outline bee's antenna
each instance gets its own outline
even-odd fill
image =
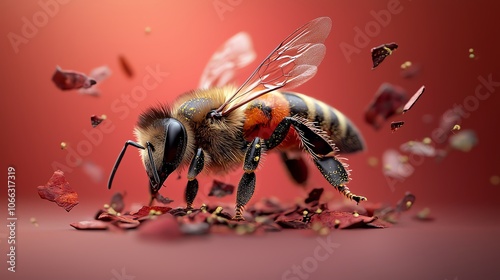
[[[137,143],[130,140],[126,141],[124,146],[117,159],[114,166],[108,182],[108,189],[111,189],[112,182],[115,175],[117,169],[125,153],[126,149],[129,146],[127,145],[131,145],[137,148],[141,149],[145,149],[146,148]]]
[[[147,149],[150,162],[152,169],[152,171],[156,185],[158,185],[160,182],[159,176],[154,162],[153,155],[154,147],[150,142],[146,142]]]

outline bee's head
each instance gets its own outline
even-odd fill
[[[187,135],[186,130],[183,124],[174,118],[167,118],[156,121],[148,130],[144,136],[137,132],[139,141],[146,148],[141,150],[141,157],[150,180],[150,185],[152,193],[156,193],[170,174],[177,169],[183,159],[187,144]]]
[[[115,173],[128,145],[132,145],[140,149],[140,155],[149,178],[150,184],[150,190],[152,194],[156,194],[167,178],[172,172],[178,168],[182,161],[186,150],[188,139],[186,129],[183,124],[176,119],[166,115],[167,111],[149,111],[142,115],[134,132],[137,138],[137,143],[132,141],[127,141],[124,148],[120,154],[109,179],[108,188],[110,188]]]

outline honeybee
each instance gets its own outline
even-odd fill
[[[116,171],[128,146],[132,145],[138,149],[149,179],[152,202],[166,179],[172,172],[186,168],[188,181],[185,193],[187,209],[191,209],[198,190],[197,176],[202,170],[222,174],[242,167],[244,171],[237,190],[234,220],[243,220],[244,207],[252,197],[256,182],[256,170],[265,152],[276,150],[283,153],[305,151],[328,182],[346,197],[359,203],[367,198],[351,193],[346,184],[350,181],[349,169],[337,153],[349,153],[364,150],[364,140],[355,125],[342,113],[320,101],[306,95],[287,91],[306,82],[316,74],[318,66],[324,58],[326,49],[324,42],[330,31],[332,23],[329,17],[322,17],[313,20],[299,28],[281,42],[260,64],[240,87],[227,86],[213,87],[216,80],[225,80],[227,71],[215,71],[200,83],[201,89],[190,91],[178,97],[172,105],[152,107],[141,114],[134,131],[137,141],[127,141],[118,157],[107,184],[110,189]],[[229,58],[215,60],[215,64],[236,65],[236,56],[225,56]],[[301,176],[295,176],[298,181]]]

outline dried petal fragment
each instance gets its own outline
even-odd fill
[[[74,71],[63,70],[58,66],[56,66],[56,70],[52,76],[52,80],[57,87],[62,90],[69,90],[83,88],[89,88],[96,84],[96,81],[82,73]]]
[[[376,93],[373,100],[366,110],[365,115],[365,121],[377,130],[379,129],[385,120],[398,113],[399,113],[402,107],[408,100],[405,90],[400,87],[392,85],[388,83],[383,83],[379,88]]]
[[[155,206],[143,206],[141,209],[136,212],[131,213],[129,214],[137,218],[142,218],[148,216],[152,213],[156,214],[154,215],[159,215],[164,214],[168,212],[173,209],[171,207]]]
[[[233,185],[228,184],[215,180],[213,180],[213,184],[208,196],[223,197],[229,195],[233,193],[235,188]]]
[[[391,131],[394,132],[396,131],[403,126],[405,122],[403,121],[398,121],[394,122],[391,122]]]
[[[432,157],[436,156],[436,150],[433,146],[417,141],[410,141],[406,143],[405,143],[400,146],[400,150],[407,153],[412,153],[412,154],[425,156]]]
[[[54,202],[59,206],[64,208],[68,212],[75,206],[79,203],[78,198],[78,194],[74,191],[72,189],[69,184],[66,180],[64,176],[64,172],[60,170],[56,170],[45,186],[38,186],[38,193],[42,199],[46,199],[50,201]]]
[[[117,192],[112,197],[109,206],[115,210],[116,212],[121,213],[124,209],[125,205],[124,200],[124,194]]]
[[[396,204],[395,211],[396,213],[400,213],[409,210],[414,203],[415,201],[415,195],[412,194],[408,192],[406,192],[404,197]]]
[[[89,221],[84,221],[72,223],[69,225],[76,229],[81,230],[106,230],[109,228],[109,224],[102,221],[93,220]]]
[[[343,212],[325,211],[320,214],[313,216],[310,223],[316,223],[318,222],[331,229],[337,228],[344,229],[358,228],[369,227],[384,227],[379,225],[374,225],[370,226],[370,224],[377,220],[377,217],[369,217],[362,215],[355,215],[351,212]]]
[[[315,188],[309,192],[308,197],[303,201],[307,204],[315,204],[317,205],[320,199],[322,194],[323,194],[324,190],[323,188]]]
[[[100,124],[100,123],[106,119],[101,116],[93,115],[92,114],[90,118],[92,127],[94,127],[94,128]]]
[[[163,204],[169,204],[173,202],[175,200],[171,200],[170,198],[162,196],[159,192],[155,194],[157,195],[156,196],[155,199],[159,202]]]
[[[397,44],[393,42],[393,43],[386,44],[375,47],[371,49],[373,67],[372,69],[376,68],[379,64],[383,62],[386,57],[392,54],[392,52],[398,48]]]
[[[478,139],[474,131],[472,130],[463,130],[451,136],[450,135],[449,142],[451,147],[457,150],[464,152],[469,152],[473,147],[477,145],[478,141]]]
[[[127,77],[131,78],[134,76],[134,72],[127,58],[124,57],[126,56],[121,55],[118,57],[120,66],[123,71],[126,75]]]
[[[403,179],[409,177],[414,171],[414,167],[403,160],[403,158],[401,154],[395,150],[390,149],[384,152],[383,157],[383,171],[385,175],[394,178],[399,179]]]
[[[414,94],[406,104],[403,109],[403,113],[405,113],[413,107],[413,106],[420,97],[424,92],[425,90],[425,86],[421,86],[419,90]]]

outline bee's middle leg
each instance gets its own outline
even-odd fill
[[[249,145],[245,155],[244,165],[243,168],[245,173],[243,175],[238,185],[236,207],[235,215],[232,220],[244,220],[243,215],[243,208],[248,202],[251,198],[255,190],[256,176],[254,172],[257,168],[260,161],[262,146],[260,142],[261,141],[259,137],[256,137]]]
[[[188,177],[188,181],[187,186],[185,192],[185,198],[187,206],[185,210],[191,210],[193,209],[192,205],[197,194],[199,186],[198,181],[196,177],[202,170],[204,166],[204,154],[202,149],[198,148],[194,157],[190,164],[187,177]]]

